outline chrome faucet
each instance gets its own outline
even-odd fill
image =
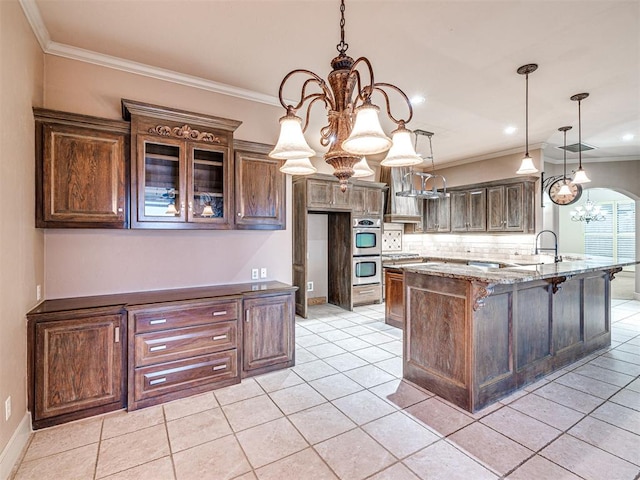
[[[554,262],[557,263],[562,261],[562,257],[558,255],[558,239],[556,233],[551,230],[542,230],[536,235],[535,244],[535,255],[539,254],[540,251],[544,251],[553,250],[554,252]],[[538,240],[541,235],[546,232],[551,233],[554,237],[554,249],[548,248],[543,248],[538,246]]]

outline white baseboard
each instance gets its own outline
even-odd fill
[[[24,449],[28,442],[32,432],[31,427],[31,418],[29,412],[26,412],[25,415],[2,452],[0,452],[0,480],[6,480],[9,478],[16,463],[19,459]]]

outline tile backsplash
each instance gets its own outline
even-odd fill
[[[400,224],[385,223],[383,228],[382,239],[382,252],[399,252],[403,251],[403,232],[404,226]]]
[[[485,235],[423,234],[421,235],[406,235],[403,239],[403,250],[407,252],[414,252],[424,254],[473,254],[481,258],[490,258],[493,254],[501,257],[522,256],[528,256],[533,255],[535,235]]]

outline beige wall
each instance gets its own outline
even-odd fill
[[[0,191],[3,206],[0,210],[0,428],[0,454],[4,450],[26,412],[26,330],[25,313],[36,305],[36,284],[43,283],[43,234],[34,228],[34,128],[32,105],[42,105],[43,55],[17,1],[13,0],[1,0],[0,5]],[[10,395],[12,400],[12,416],[5,422],[4,403]]]
[[[46,230],[45,235],[46,298],[58,298],[72,296],[250,281],[251,268],[267,267],[268,278],[291,283],[291,231],[289,227],[286,231],[240,231]],[[110,118],[121,118],[120,99],[124,98],[240,120],[244,123],[235,131],[235,138],[274,144],[278,134],[278,119],[283,113],[278,107],[256,103],[94,65],[47,55],[45,61],[47,80],[45,87],[45,106],[49,108]],[[288,187],[288,205],[292,201],[290,180]],[[287,227],[291,224],[291,208],[288,208]]]

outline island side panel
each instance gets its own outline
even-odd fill
[[[504,285],[495,287],[493,293],[483,301],[482,306],[478,307],[473,314],[473,336],[474,340],[473,399],[474,411],[480,405],[486,405],[504,396],[506,392],[516,389],[516,379],[514,373],[513,297],[513,285]]]
[[[526,370],[531,371],[525,376],[536,375],[545,370],[541,361],[551,355],[551,294],[547,282],[531,282],[517,285],[517,293],[515,301],[515,314],[516,320],[515,327],[516,349],[515,355],[516,361],[516,370],[519,374]]]
[[[469,351],[470,353],[467,289],[468,282],[447,278],[416,274],[406,272],[405,277],[405,320],[404,343],[405,347],[404,366],[404,377],[422,387],[467,409],[471,408],[469,382],[470,372]]]
[[[583,283],[584,307],[583,311],[584,321],[584,339],[587,349],[601,348],[610,344],[610,276],[608,271],[601,271],[583,275]]]
[[[577,347],[581,348],[584,340],[584,324],[582,320],[582,284],[580,280],[568,281],[557,286],[560,287],[554,295],[553,302],[553,350],[556,355],[561,354]]]

